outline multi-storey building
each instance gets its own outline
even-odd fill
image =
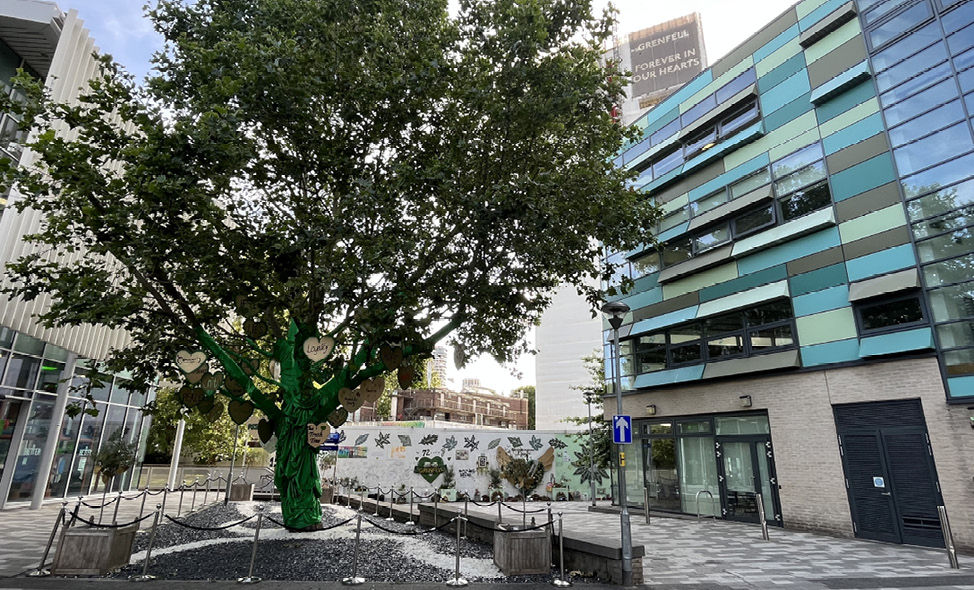
[[[712,513],[721,518],[756,522],[761,506],[770,523],[893,542],[943,546],[937,507],[946,506],[958,545],[974,548],[974,432],[971,427],[974,386],[974,244],[970,203],[974,200],[974,2],[950,0],[805,0],[792,7],[638,120],[643,137],[619,155],[618,164],[639,172],[638,186],[663,209],[655,246],[608,254],[636,284],[622,299],[631,309],[620,331],[624,411],[635,416],[636,443],[627,449],[628,496],[641,505],[645,485],[652,509],[688,513]],[[607,357],[612,354],[608,324],[604,325]]]
[[[144,441],[148,428],[140,409],[146,401],[143,395],[132,392],[124,376],[100,375],[90,393],[97,403],[98,415],[67,416],[65,410],[70,403],[81,401],[72,386],[84,385],[94,367],[88,359],[103,358],[111,348],[126,344],[124,332],[89,327],[46,329],[36,323],[33,315],[45,311],[48,302],[42,299],[30,304],[0,298],[0,506],[27,501],[38,507],[44,499],[80,495],[97,489],[101,481],[94,476],[93,461],[101,443],[119,431],[129,441]],[[44,80],[53,98],[66,102],[75,100],[81,87],[98,71],[94,44],[75,11],[64,14],[54,3],[31,0],[8,0],[0,4],[0,80],[4,92],[13,92],[10,82],[18,67]],[[0,266],[32,250],[33,246],[23,241],[23,236],[35,232],[43,221],[37,212],[6,208],[7,200],[16,201],[16,190],[3,196],[0,223]],[[19,146],[25,134],[14,117],[3,113],[0,118],[0,155],[30,166],[35,155]],[[115,484],[128,487],[132,470]]]
[[[395,392],[392,407],[395,421],[414,421],[418,420],[510,429],[526,429],[528,422],[528,400],[474,391],[455,392],[440,388],[430,389],[409,389]],[[365,405],[360,411],[358,420],[363,421],[371,421],[380,420],[386,417],[375,415],[372,405]]]

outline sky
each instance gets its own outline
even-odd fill
[[[762,26],[774,19],[793,4],[794,0],[750,0],[745,4],[723,0],[685,0],[678,2],[655,0],[612,0],[618,11],[618,34],[622,36],[694,12],[700,12],[709,66],[744,41]],[[151,55],[163,45],[148,19],[144,17],[143,0],[55,0],[62,10],[76,9],[102,53],[109,53],[139,80],[149,72]],[[458,389],[463,378],[479,378],[483,386],[505,393],[519,386],[535,384],[534,357],[526,354],[514,368],[502,367],[489,358],[476,359],[459,371],[453,366],[451,353],[448,374]],[[594,0],[594,5],[599,11],[608,4],[608,0]]]

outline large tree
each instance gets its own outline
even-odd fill
[[[286,525],[298,529],[320,526],[319,477],[307,425],[339,424],[406,358],[428,356],[436,342],[448,337],[463,357],[487,353],[508,362],[523,350],[522,335],[539,317],[556,285],[571,282],[595,304],[600,294],[585,282],[614,270],[599,267],[600,242],[613,249],[630,249],[643,240],[656,210],[627,185],[631,174],[612,165],[615,152],[636,133],[611,119],[624,79],[613,64],[600,63],[601,47],[611,29],[609,17],[592,17],[590,2],[570,0],[463,0],[455,17],[448,15],[446,0],[199,0],[192,2],[161,0],[149,15],[166,41],[149,79],[137,85],[108,59],[79,105],[54,104],[26,75],[19,79],[28,100],[2,104],[36,131],[28,146],[38,154],[37,166],[7,172],[17,187],[16,207],[37,209],[47,217],[34,253],[9,266],[9,294],[29,300],[50,293],[51,308],[40,319],[48,325],[96,324],[126,329],[132,346],[114,352],[109,366],[131,370],[144,384],[176,374],[178,351],[203,351],[207,358],[183,353],[178,364],[196,384],[182,396],[188,405],[219,394],[239,419],[257,406],[278,438],[276,479]],[[87,253],[78,260],[57,256],[59,249]]]

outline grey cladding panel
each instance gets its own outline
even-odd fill
[[[814,62],[808,65],[808,71],[811,88],[817,88],[868,57],[862,36],[856,36]]]
[[[854,144],[827,156],[827,161],[829,172],[834,174],[888,151],[890,150],[885,134],[881,132],[863,141]]]
[[[797,14],[793,6],[784,12],[780,17],[748,39],[712,66],[713,78],[717,78],[732,67],[789,28],[798,22]]]

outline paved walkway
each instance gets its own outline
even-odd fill
[[[920,587],[937,590],[974,589],[974,556],[960,555],[961,570],[950,570],[945,551],[812,534],[770,528],[771,541],[763,541],[759,527],[732,522],[655,517],[648,526],[640,513],[632,514],[633,541],[646,547],[643,564],[647,587],[687,590],[716,590],[761,589],[781,586],[797,590],[861,589],[897,590]],[[0,511],[0,588],[91,590],[114,586],[118,581],[53,578],[14,577],[36,568],[61,505],[56,501],[35,512],[22,507]],[[564,512],[564,527],[567,532],[605,536],[619,532],[619,514],[589,511],[588,502],[553,503],[553,509]],[[140,497],[121,502],[117,521],[126,522],[138,517],[142,504]],[[264,583],[261,587],[299,590],[314,588],[321,590],[342,587],[332,583]],[[153,586],[162,590],[195,590],[203,584],[155,581]],[[206,582],[206,589],[238,587],[234,582]],[[178,495],[168,497],[167,512],[174,514],[178,508]],[[83,507],[82,518],[97,519],[100,510]],[[146,515],[162,497],[153,495],[146,503]],[[496,508],[478,508],[471,504],[469,509],[496,516]],[[187,493],[183,501],[183,514],[191,508],[191,493]],[[104,519],[109,522],[114,515],[114,504],[105,509]],[[519,521],[521,515],[505,511],[505,521]],[[97,506],[101,503],[101,496],[86,498],[86,503]],[[578,586],[593,589],[603,586],[579,582]],[[365,587],[385,588],[393,585],[368,583]],[[204,503],[201,491],[194,505],[197,509]],[[221,500],[211,493],[209,503]],[[471,588],[485,588],[489,585],[476,584]],[[525,590],[536,585],[518,585]],[[421,588],[425,585],[396,586]]]

